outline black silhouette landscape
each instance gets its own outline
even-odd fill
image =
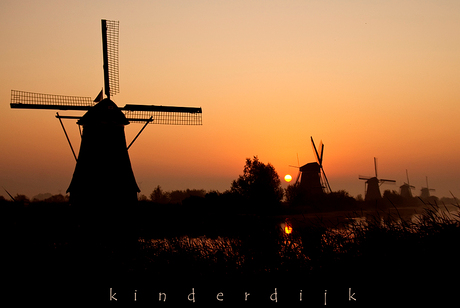
[[[246,160],[243,174],[224,192],[197,190],[163,191],[159,185],[147,198],[132,203],[123,210],[95,204],[84,209],[84,213],[65,196],[57,195],[41,201],[31,201],[21,194],[14,197],[15,201],[1,200],[2,220],[3,264],[8,265],[9,281],[18,302],[24,300],[48,302],[90,301],[109,304],[109,288],[113,288],[120,303],[132,303],[135,289],[139,303],[156,304],[159,291],[168,294],[168,304],[189,303],[187,297],[194,287],[198,303],[215,303],[217,294],[222,291],[228,303],[244,303],[244,292],[252,292],[251,303],[271,303],[270,296],[276,287],[279,303],[299,304],[299,289],[309,294],[302,303],[322,305],[325,288],[329,290],[329,304],[369,304],[379,297],[379,302],[392,303],[396,300],[400,303],[443,302],[452,297],[453,286],[442,280],[457,275],[456,261],[459,256],[455,244],[459,234],[458,203],[455,198],[430,203],[417,198],[401,203],[400,195],[385,191],[382,202],[357,201],[342,191],[314,196],[303,196],[302,201],[284,201],[279,178],[273,167],[254,158]],[[347,288],[353,288],[357,302],[348,302]],[[428,296],[420,297],[420,292],[428,292]],[[389,278],[392,284],[386,287]]]

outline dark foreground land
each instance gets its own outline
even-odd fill
[[[3,301],[24,302],[36,304],[57,304],[67,306],[73,303],[115,306],[124,304],[153,307],[169,305],[195,305],[206,304],[256,307],[265,305],[310,307],[315,306],[354,306],[405,305],[458,303],[459,255],[460,225],[455,207],[448,212],[438,205],[428,205],[424,210],[411,208],[375,210],[337,211],[326,213],[278,212],[261,215],[183,206],[163,207],[140,203],[131,212],[105,219],[105,215],[99,213],[99,220],[82,223],[76,219],[75,210],[68,203],[40,203],[23,206],[8,202],[1,205],[1,276],[5,286],[1,289]],[[283,229],[287,222],[294,230],[287,235]]]

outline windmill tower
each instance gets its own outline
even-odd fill
[[[296,181],[295,185],[299,185],[300,190],[307,195],[316,195],[328,192],[332,192],[322,165],[324,149],[324,145],[322,144],[320,145],[321,153],[319,154],[316,147],[312,137],[311,138],[312,145],[317,162],[313,162],[299,167],[299,172]]]
[[[378,179],[377,168],[377,160],[374,156],[375,177],[359,176],[360,181],[361,180],[365,180],[365,201],[369,201],[378,200],[382,198],[382,196],[380,190],[380,185],[387,182],[391,183],[395,183],[397,181],[393,180],[383,179]]]
[[[137,194],[140,190],[137,186],[128,153],[129,148],[148,124],[195,125],[202,125],[202,108],[147,105],[136,105],[128,104],[123,107],[119,107],[111,100],[112,96],[119,92],[118,65],[118,41],[119,21],[102,20],[104,91],[107,98],[103,98],[102,90],[94,101],[89,97],[83,97],[43,94],[12,90],[11,95],[11,108],[49,109],[60,110],[87,111],[83,116],[66,116],[56,113],[76,161],[76,165],[70,185],[67,191],[70,195],[71,204],[81,206],[124,206],[137,202]],[[79,127],[83,127],[78,158],[74,151],[61,119],[76,119]],[[124,127],[132,122],[145,124],[134,139],[127,147]]]
[[[422,187],[421,189],[421,193],[420,198],[425,199],[429,199],[430,197],[430,191],[435,191],[435,189],[430,189],[428,183],[428,178],[426,175],[426,187]]]
[[[410,185],[408,173],[407,168],[406,171],[407,182],[400,186],[400,195],[404,198],[409,199],[413,197],[412,195],[412,191],[410,191],[416,187],[411,185]]]

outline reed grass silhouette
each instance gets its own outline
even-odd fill
[[[12,202],[4,201],[0,208],[2,220],[1,238],[3,247],[2,262],[4,270],[13,270],[8,274],[17,290],[24,290],[24,281],[42,281],[45,277],[58,281],[78,281],[78,277],[91,281],[150,281],[154,279],[165,282],[211,281],[307,281],[319,283],[368,284],[385,287],[390,280],[392,286],[419,291],[432,286],[445,286],[452,277],[458,277],[460,273],[457,265],[460,253],[455,245],[460,237],[459,203],[452,204],[456,210],[449,210],[447,205],[427,204],[423,211],[409,218],[403,217],[397,209],[391,212],[351,212],[333,224],[318,215],[317,219],[293,222],[292,233],[286,234],[280,223],[285,219],[275,215],[242,214],[212,211],[207,206],[201,212],[197,206],[191,211],[179,212],[177,207],[173,216],[159,227],[154,224],[162,218],[152,214],[168,214],[168,210],[140,206],[134,216],[143,218],[136,221],[135,232],[124,238],[114,238],[110,232],[82,233],[72,214],[74,210],[66,203],[32,203],[27,207],[18,206]],[[175,230],[175,226],[184,226],[180,231]]]

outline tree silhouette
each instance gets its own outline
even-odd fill
[[[56,194],[58,195],[53,195],[50,197],[44,200],[45,202],[54,203],[64,203],[69,201],[69,197],[67,195],[65,196],[61,194]]]
[[[230,192],[240,196],[252,206],[262,209],[279,205],[283,197],[283,190],[281,186],[281,182],[279,176],[272,165],[270,163],[264,164],[260,162],[257,156],[253,156],[253,160],[247,157],[243,173],[238,179],[233,181],[231,187]]]
[[[289,206],[296,206],[304,204],[306,201],[306,197],[301,188],[298,182],[293,184],[289,185],[288,186],[285,191],[286,201]]]
[[[14,198],[14,201],[20,203],[24,204],[28,204],[30,203],[30,199],[25,195],[21,194],[17,194]]]
[[[158,185],[150,195],[150,199],[154,202],[160,204],[165,204],[169,202],[169,194],[163,191],[160,185]]]

